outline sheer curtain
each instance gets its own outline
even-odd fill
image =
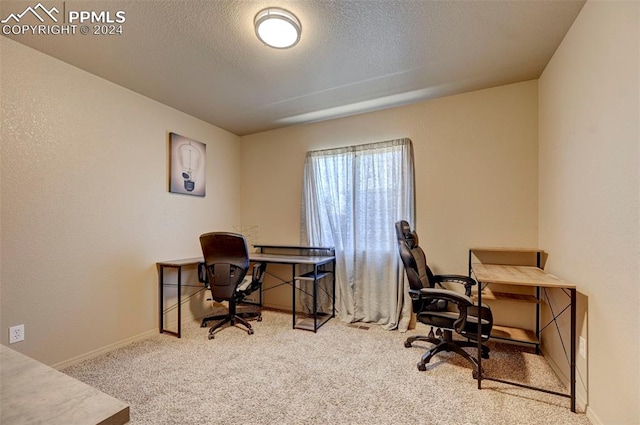
[[[403,271],[400,264],[394,227],[396,221],[403,219],[414,223],[414,174],[412,145],[410,139],[399,139],[385,142],[308,152],[305,161],[301,221],[302,243],[318,246],[334,246],[336,250],[336,306],[340,319],[349,322],[359,321],[378,323],[389,329],[398,328],[406,331],[410,317],[411,307]]]

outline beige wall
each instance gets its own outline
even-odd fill
[[[1,343],[8,344],[7,327],[24,323],[26,340],[10,347],[48,364],[56,364],[150,332],[157,332],[157,261],[201,255],[197,235],[213,229],[230,229],[239,224],[240,150],[238,137],[0,36],[2,56],[1,73],[2,137],[1,166]],[[203,198],[168,193],[168,134],[169,130],[207,144],[207,196]],[[191,303],[186,309],[198,307]]]
[[[336,120],[266,132],[241,138],[91,75],[0,36],[2,121],[1,180],[1,242],[0,342],[7,344],[7,327],[24,322],[27,340],[11,347],[48,364],[61,364],[157,330],[157,260],[200,255],[196,236],[213,229],[251,228],[253,242],[298,243],[302,169],[306,150],[410,137],[415,149],[417,200],[417,229],[436,272],[466,273],[469,246],[539,246],[550,253],[546,269],[578,285],[583,305],[579,331],[588,339],[588,357],[580,362],[579,386],[588,388],[588,415],[594,423],[640,424],[637,402],[640,397],[638,311],[639,292],[639,132],[638,2],[588,2],[539,81],[519,83]],[[167,134],[170,130],[207,144],[207,197],[197,198],[167,193]],[[187,314],[199,315],[201,300],[187,304]],[[288,293],[269,301],[276,306],[285,306]],[[551,361],[564,361],[552,343]]]
[[[267,243],[298,243],[300,236],[299,222],[303,164],[308,150],[365,143],[407,137],[413,141],[416,167],[417,229],[432,266],[436,272],[467,273],[467,253],[470,246],[514,246],[537,247],[537,183],[537,81],[530,81],[425,102],[417,104],[307,125],[286,128],[242,137],[243,180],[242,223],[259,227],[260,241]],[[273,300],[266,294],[267,301],[279,306],[286,304],[286,300]]]
[[[640,322],[640,186],[639,178],[640,160],[639,118],[640,114],[640,3],[588,1],[539,80],[540,212],[540,245],[551,252],[547,267],[553,273],[576,284],[583,295],[581,310],[587,310],[587,317],[580,320],[582,334],[587,340],[586,372],[580,372],[579,380],[588,387],[588,415],[594,424],[640,424],[640,333],[638,329]]]

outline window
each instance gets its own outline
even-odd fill
[[[335,246],[337,259],[336,287],[336,304],[341,320],[375,322],[391,327],[396,327],[402,306],[399,302],[403,295],[402,273],[399,263],[394,225],[396,221],[403,219],[413,222],[414,201],[413,162],[411,141],[407,138],[391,141],[326,150],[308,152],[305,164],[303,188],[302,229],[302,240],[309,245]]]

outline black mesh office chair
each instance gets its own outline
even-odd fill
[[[219,320],[209,331],[209,339],[213,339],[215,331],[228,322],[233,327],[236,323],[242,324],[250,335],[254,332],[247,320],[249,317],[261,320],[260,312],[237,313],[237,306],[244,301],[247,296],[261,287],[266,264],[255,264],[251,276],[247,276],[249,265],[248,247],[245,238],[240,234],[221,232],[213,232],[200,235],[200,241],[205,262],[199,266],[199,277],[201,281],[208,285],[211,293],[212,299],[219,302],[228,301],[228,314],[213,316],[204,318],[201,326],[206,327],[208,321]]]
[[[426,365],[436,353],[443,351],[453,351],[465,358],[473,365],[473,378],[478,377],[478,364],[476,358],[465,351],[463,347],[478,348],[478,307],[471,298],[471,288],[477,283],[471,277],[457,275],[434,275],[428,266],[424,252],[419,245],[417,234],[410,230],[409,224],[403,220],[395,224],[400,256],[404,265],[410,286],[409,294],[412,300],[413,308],[418,321],[431,326],[428,336],[412,336],[406,340],[405,347],[411,347],[414,341],[425,341],[435,345],[424,354],[417,366],[420,371],[426,370]],[[488,340],[493,324],[492,311],[486,306],[482,306],[481,341]],[[442,283],[447,282],[464,285],[465,294],[444,288]],[[482,344],[482,358],[489,358],[489,348]],[[464,340],[454,340],[453,331],[466,339]],[[453,311],[453,306],[457,307],[457,311]],[[437,330],[434,335],[434,326]]]

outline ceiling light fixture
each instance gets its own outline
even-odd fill
[[[281,49],[289,48],[297,44],[300,39],[301,33],[301,26],[299,21],[295,15],[283,9],[277,8],[268,8],[260,11],[255,17],[254,22],[256,35],[263,43],[271,47]]]

